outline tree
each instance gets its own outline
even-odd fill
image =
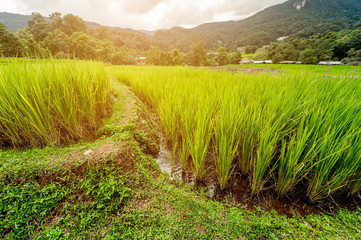
[[[240,61],[242,61],[242,53],[240,51],[236,51],[238,52],[231,53],[229,62],[232,64],[239,64]]]
[[[63,17],[63,23],[61,26],[61,30],[69,36],[75,32],[82,32],[86,33],[87,27],[87,25],[85,21],[79,17],[76,16],[71,14],[68,14]]]
[[[60,56],[67,55],[71,53],[72,53],[72,43],[69,36],[64,33],[59,29],[55,29],[54,31],[49,33],[48,35],[43,41],[44,46],[50,50],[53,56],[57,56],[56,55]]]
[[[272,57],[272,61],[275,65],[276,64],[280,63],[283,59],[283,55],[281,53],[277,53]]]
[[[161,49],[160,51],[159,47],[153,46],[151,46],[147,54],[147,62],[152,65],[161,65]]]
[[[61,16],[61,13],[57,12],[55,12],[49,15],[50,20],[51,18],[54,22],[54,24],[56,28],[60,28],[62,26],[63,22],[63,20]]]
[[[33,12],[32,14],[33,18],[28,21],[28,28],[30,32],[34,37],[34,39],[38,42],[40,42],[44,40],[48,35],[48,33],[52,32],[53,30],[50,23],[46,22],[40,13],[37,13]]]
[[[301,61],[308,64],[314,64],[318,63],[319,60],[317,59],[315,51],[312,49],[307,49],[303,51],[300,54],[299,61]]]
[[[258,48],[258,46],[247,45],[245,48],[245,54],[252,54],[256,53],[256,52]]]
[[[356,51],[354,48],[351,48],[347,53],[347,57],[341,60],[344,64],[348,64],[353,65],[353,63],[355,63],[361,61],[361,49]]]
[[[207,53],[205,48],[205,44],[202,40],[198,42],[191,45],[191,49],[188,56],[188,63],[193,66],[199,66],[204,65],[207,59]]]
[[[185,54],[181,52],[180,53],[178,49],[175,49],[170,52],[172,65],[175,66],[179,65],[183,65],[185,58]]]
[[[228,64],[229,60],[227,55],[226,50],[224,47],[219,47],[217,50],[217,54],[215,58],[215,62],[216,61],[218,66],[223,66],[227,64]]]
[[[335,46],[334,47],[333,53],[333,57],[337,57],[338,59],[342,59],[348,56],[348,51],[353,48],[356,50],[357,50],[361,49],[361,30],[359,29],[352,31],[351,33],[343,37],[339,40],[337,42]]]
[[[70,36],[70,40],[72,44],[72,51],[75,57],[81,59],[97,59],[96,52],[97,47],[97,43],[96,39],[91,38],[89,35],[83,32],[75,32]]]
[[[35,25],[46,21],[44,20],[43,16],[40,13],[34,12],[30,15],[32,15],[32,17],[28,22],[28,26],[29,28],[33,28]]]
[[[23,29],[18,31],[17,31],[15,35],[16,35],[23,46],[24,51],[24,55],[28,57],[36,58],[40,57],[41,58],[45,58],[49,56],[50,55],[48,50],[42,47],[40,43],[36,41],[34,37],[28,30],[29,29]]]
[[[107,62],[111,61],[112,54],[115,50],[115,49],[111,41],[107,40],[98,40],[97,43],[96,52],[96,56],[98,60],[107,61]]]
[[[4,24],[0,23],[0,51],[2,55],[2,56],[9,57],[21,56],[22,55],[24,50],[22,45],[18,38],[11,32],[7,31],[7,30]]]

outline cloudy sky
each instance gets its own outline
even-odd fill
[[[26,14],[30,14],[33,12],[38,12],[45,16],[53,12],[60,12],[63,14],[71,13],[80,17],[87,21],[93,21],[108,26],[127,27],[135,29],[144,29],[149,30],[167,28],[175,26],[192,27],[207,22],[234,20],[242,19],[270,6],[284,2],[286,0],[0,0],[0,12],[8,12]]]

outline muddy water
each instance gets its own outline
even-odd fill
[[[248,181],[246,177],[243,177],[239,174],[231,179],[232,185],[225,191],[221,191],[218,186],[216,176],[209,173],[210,177],[202,183],[195,184],[193,176],[190,169],[183,171],[181,167],[179,156],[176,155],[173,161],[173,151],[167,147],[163,140],[160,142],[160,151],[158,155],[155,159],[161,171],[168,174],[172,178],[180,182],[186,183],[194,187],[195,191],[201,189],[206,191],[206,196],[211,199],[221,202],[225,202],[235,207],[238,207],[245,210],[254,210],[258,207],[265,211],[275,210],[281,215],[285,215],[288,217],[292,217],[296,213],[302,216],[310,214],[316,214],[322,212],[329,212],[328,208],[333,209],[333,205],[328,206],[324,209],[320,208],[316,205],[312,205],[298,198],[290,199],[287,198],[283,199],[278,198],[274,192],[267,192],[263,195],[253,198],[250,194]],[[344,207],[353,209],[353,204],[346,203]]]
[[[194,181],[193,175],[191,171],[183,171],[181,165],[179,157],[177,154],[173,158],[173,152],[171,149],[167,148],[165,144],[161,140],[160,146],[160,150],[158,155],[156,159],[155,159],[160,169],[164,173],[168,173],[170,176],[178,181],[189,184],[189,185],[194,186],[196,185]],[[214,181],[207,181],[206,187],[207,191],[207,196],[210,198],[215,198],[217,191],[217,183]]]
[[[214,176],[204,182],[196,185],[191,171],[183,171],[181,167],[179,156],[175,156],[173,161],[173,152],[169,147],[168,149],[162,139],[160,146],[160,151],[158,155],[155,159],[161,171],[170,175],[169,176],[177,181],[189,184],[195,188],[196,190],[202,188],[206,190],[206,196],[211,199],[221,202],[226,202],[235,207],[239,207],[243,209],[252,210],[257,206],[266,211],[269,211],[274,208],[279,214],[291,217],[293,216],[293,211],[295,211],[302,215],[306,215],[310,213],[317,213],[320,211],[314,206],[309,205],[302,201],[282,200],[278,199],[274,194],[269,194],[268,197],[263,197],[258,200],[251,200],[245,179],[232,179],[233,185],[226,191],[221,191],[218,186],[216,177]]]
[[[167,173],[172,177],[179,181],[182,181],[182,170],[180,162],[178,157],[176,156],[174,160],[173,158],[173,154],[172,150],[168,149],[163,142],[164,141],[161,141],[160,146],[160,150],[158,155],[156,159],[156,161],[159,167],[162,172]]]

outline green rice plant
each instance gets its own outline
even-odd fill
[[[234,168],[233,163],[238,151],[241,138],[240,137],[240,123],[242,119],[241,115],[242,111],[239,111],[239,102],[240,100],[238,94],[230,88],[227,88],[222,95],[222,97],[220,100],[220,107],[218,115],[214,122],[215,148],[216,159],[215,164],[220,187],[223,190],[227,185],[228,180],[232,174]]]
[[[261,135],[257,151],[256,159],[252,159],[252,167],[253,167],[252,171],[251,182],[252,194],[254,195],[258,193],[263,190],[265,183],[267,182],[275,168],[270,165],[275,156],[275,151],[279,136],[277,132],[278,130],[278,125],[273,125],[272,127],[266,124],[265,130],[259,134]]]
[[[157,109],[165,130],[167,139],[178,149],[183,169],[191,168],[196,180],[202,180],[207,174],[209,166],[216,171],[220,187],[225,189],[231,175],[236,170],[249,177],[252,194],[257,194],[267,188],[273,189],[281,196],[289,195],[295,192],[303,192],[313,202],[319,201],[328,196],[342,192],[358,194],[361,187],[361,144],[360,140],[361,108],[360,84],[356,78],[336,77],[328,77],[320,73],[320,68],[315,68],[315,72],[299,73],[290,69],[285,73],[275,72],[249,75],[241,73],[233,74],[227,72],[188,68],[144,67],[112,67],[111,71],[119,80],[132,87],[138,96]],[[213,157],[215,161],[207,161]],[[296,189],[299,185],[303,189]]]
[[[316,127],[318,134],[321,138],[320,145],[320,149],[317,154],[318,161],[313,170],[313,174],[307,189],[307,194],[311,201],[317,201],[332,194],[337,191],[345,188],[349,183],[351,178],[358,174],[358,170],[361,163],[360,158],[360,153],[361,147],[360,140],[360,125],[361,119],[358,113],[361,107],[360,98],[357,87],[358,83],[352,80],[347,79],[336,82],[328,82],[321,85],[326,91],[322,94],[318,100],[318,110],[314,112],[317,120]],[[353,184],[357,183],[357,179]],[[352,192],[354,194],[357,190]]]
[[[185,140],[191,144],[188,145],[189,149],[189,153],[192,158],[193,164],[192,168],[195,180],[198,181],[202,181],[206,172],[206,168],[205,164],[212,135],[212,127],[213,119],[215,108],[215,101],[207,100],[210,96],[205,93],[205,97],[201,98],[206,100],[199,102],[199,107],[195,114],[195,121],[190,120],[186,119],[192,124],[186,124],[185,130],[186,136]]]
[[[53,143],[59,145],[85,137],[91,132],[96,130],[102,123],[102,118],[108,114],[110,106],[110,84],[105,70],[102,64],[93,62],[58,61],[52,60],[33,62],[19,61],[13,58],[12,62],[0,68],[0,146],[25,147],[23,146],[41,147]]]
[[[285,138],[282,140],[280,156],[278,160],[278,175],[276,181],[276,190],[279,195],[283,196],[291,192],[298,183],[307,177],[307,175],[311,172],[316,156],[319,147],[318,142],[311,142],[310,139],[313,133],[313,129],[309,129],[309,127],[305,125],[305,118],[303,118],[298,128],[296,133],[286,142]]]

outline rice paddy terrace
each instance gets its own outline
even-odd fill
[[[100,63],[46,60],[29,61],[3,60],[0,71],[0,237],[10,239],[96,239],[100,238],[115,239],[236,239],[330,238],[353,239],[361,237],[360,199],[361,181],[361,100],[360,67],[296,66],[273,66],[267,70],[235,71],[241,66],[232,66],[232,71],[221,69],[197,69],[182,67],[145,67],[105,66]],[[169,173],[163,173],[157,163],[167,161]],[[270,66],[257,66],[261,69]]]

